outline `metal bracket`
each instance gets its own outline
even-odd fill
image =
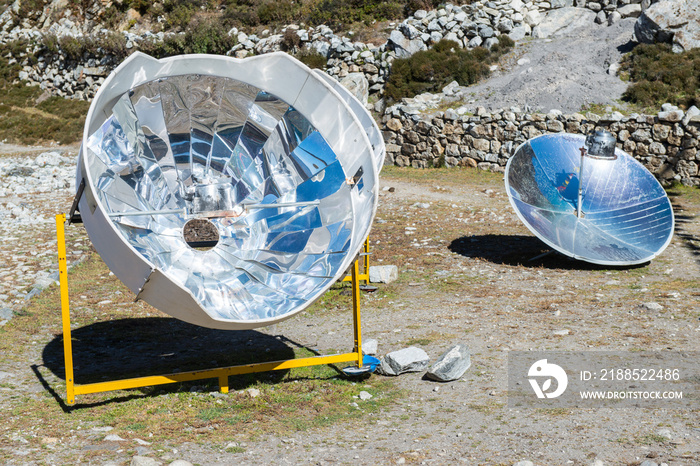
[[[80,182],[69,213],[68,218],[68,226],[72,223],[82,223],[82,219],[79,210],[79,202],[81,198],[86,185],[85,178],[82,178]]]

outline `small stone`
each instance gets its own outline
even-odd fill
[[[366,401],[372,398],[373,396],[373,395],[366,391],[361,391],[359,394],[359,398],[364,401]]]
[[[391,130],[392,131],[397,132],[403,128],[403,125],[399,119],[395,118],[391,118],[386,124],[387,128]]]
[[[378,346],[378,341],[375,339],[367,339],[362,342],[362,350],[363,354],[368,355],[375,355],[377,354]]]
[[[462,376],[471,365],[470,351],[466,345],[459,344],[452,347],[442,354],[427,372],[425,376],[435,381],[446,382],[456,380],[462,377]]]
[[[531,461],[527,460],[523,460],[513,464],[513,466],[534,466],[534,463]]]
[[[133,466],[158,466],[162,464],[162,463],[152,458],[144,456],[133,456],[130,465]]]
[[[641,304],[640,307],[646,310],[654,312],[660,312],[663,310],[663,306],[658,303],[654,302],[647,302]]]
[[[117,442],[121,441],[125,441],[125,439],[121,438],[119,435],[115,434],[109,434],[111,435],[107,435],[104,439],[104,441],[113,441]]]
[[[113,430],[113,427],[109,426],[101,426],[99,427],[94,427],[89,430],[91,430],[97,432],[107,432]]]
[[[369,278],[371,283],[390,283],[398,279],[398,269],[396,265],[385,265],[381,266],[369,266]]]
[[[184,460],[176,460],[170,463],[169,462],[169,466],[193,466],[193,464],[188,461]]]
[[[381,374],[388,375],[399,375],[408,372],[418,372],[423,370],[428,366],[430,359],[425,351],[416,347],[411,347],[389,353],[384,357],[378,370]]]
[[[570,330],[566,329],[561,329],[563,330],[558,330],[553,332],[554,335],[561,336],[569,335],[570,334]]]
[[[251,398],[255,398],[259,396],[260,394],[260,390],[253,388],[251,388],[246,391]]]

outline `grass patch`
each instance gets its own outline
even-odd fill
[[[668,438],[664,436],[656,434],[648,434],[643,436],[635,437],[634,443],[642,445],[665,444],[668,440]]]
[[[409,167],[400,167],[392,165],[383,166],[382,173],[382,179],[387,179],[387,184],[389,179],[394,178],[404,181],[414,181],[420,183],[436,183],[443,187],[454,186],[452,187],[462,186],[467,183],[478,187],[483,186],[491,186],[497,181],[499,184],[504,175],[477,169],[464,167],[442,168],[429,168],[417,170]]]
[[[670,44],[661,43],[659,44],[640,44],[624,57],[621,63],[621,74],[623,78],[629,77],[631,83],[623,95],[623,99],[651,112],[657,111],[661,104],[668,102],[683,108],[688,108],[693,105],[700,105],[700,49],[694,49],[680,53],[673,53]]]
[[[84,122],[89,106],[88,102],[66,99],[59,97],[50,97],[37,104],[44,92],[38,87],[31,87],[17,82],[19,69],[16,65],[9,66],[6,57],[0,56],[0,141],[18,144],[33,145],[51,142],[66,144],[74,143],[81,139]],[[0,55],[5,55],[8,48],[0,49]]]
[[[437,91],[452,81],[456,81],[462,86],[471,85],[490,75],[490,64],[496,63],[501,56],[509,51],[515,43],[503,34],[498,45],[493,46],[491,50],[481,47],[477,47],[471,50],[461,49],[455,41],[442,40],[434,45],[431,49],[418,52],[407,58],[394,60],[386,87],[386,96],[390,99],[396,101],[406,97],[412,97],[421,93]]]

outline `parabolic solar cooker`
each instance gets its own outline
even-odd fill
[[[588,135],[553,134],[536,137],[521,145],[508,162],[505,175],[506,190],[517,215],[535,235],[556,251],[574,258],[598,264],[619,266],[645,263],[660,254],[671,241],[674,227],[672,206],[662,186],[644,166],[629,155],[616,147],[614,137],[606,131],[598,130]]]
[[[208,55],[185,55],[158,60],[135,52],[107,78],[92,102],[85,125],[77,176],[84,186],[78,209],[93,245],[113,273],[141,299],[176,318],[200,326],[223,329],[248,329],[277,323],[303,310],[340,278],[357,255],[367,237],[377,206],[378,173],[384,160],[384,143],[374,120],[349,92],[321,72],[314,72],[284,52],[241,59]],[[197,248],[189,238],[209,231],[207,248]]]

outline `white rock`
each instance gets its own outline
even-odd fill
[[[658,303],[654,302],[647,302],[641,304],[640,307],[646,310],[654,312],[659,312],[663,310],[663,306]]]
[[[359,72],[357,73],[350,73],[339,82],[346,88],[364,105],[367,104],[369,92],[369,84],[367,79],[364,74]]]
[[[398,269],[396,265],[383,265],[381,266],[370,266],[369,271],[369,278],[371,283],[390,283],[398,279]]]
[[[682,124],[685,126],[689,123],[692,117],[700,115],[700,109],[693,105],[686,111],[684,116],[682,120]]]
[[[377,354],[378,346],[378,341],[375,339],[367,339],[362,341],[362,350],[363,354],[368,355],[375,355]]]
[[[377,371],[385,375],[399,375],[408,372],[418,372],[423,370],[428,366],[430,359],[425,351],[416,347],[411,347],[388,353],[383,359]]]
[[[130,465],[133,466],[158,466],[162,464],[162,463],[150,457],[140,456],[133,456]]]
[[[445,382],[459,379],[471,365],[471,361],[469,349],[466,345],[455,345],[442,354],[426,373],[426,377],[438,381]]]

